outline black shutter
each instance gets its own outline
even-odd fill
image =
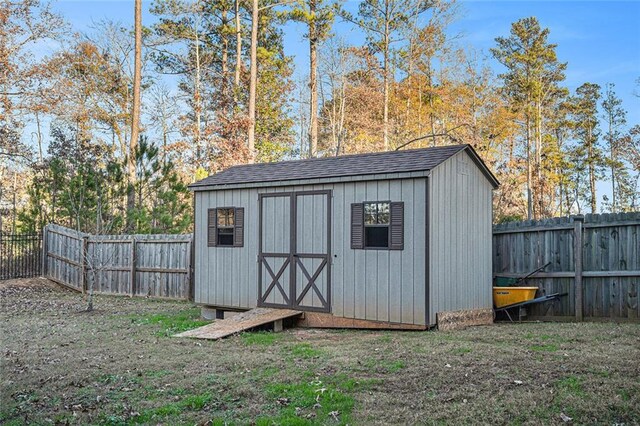
[[[234,217],[234,238],[233,245],[236,247],[243,247],[244,243],[244,208],[235,208]]]
[[[364,249],[364,205],[361,203],[352,203],[351,206],[351,249]]]
[[[213,208],[208,210],[207,237],[207,243],[208,247],[212,247],[216,246],[217,238],[216,225],[217,227],[217,209]]]
[[[389,248],[393,250],[404,250],[404,202],[391,202],[390,209],[390,239]]]

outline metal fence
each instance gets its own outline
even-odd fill
[[[176,299],[190,299],[192,295],[192,235],[90,235],[55,225],[47,225],[44,230],[44,276],[54,281],[79,291],[106,294],[115,294]]]
[[[535,305],[530,308],[530,318],[561,320],[605,319],[638,321],[640,317],[640,213],[623,213],[579,216],[501,224],[493,227],[493,272],[496,277],[521,277],[538,268],[547,265],[523,284],[539,287],[538,295],[557,293],[569,293],[552,304]]]
[[[38,276],[41,274],[41,252],[42,235],[36,234],[0,234],[0,280],[4,280],[16,278],[24,278]]]

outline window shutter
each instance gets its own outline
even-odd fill
[[[361,203],[352,203],[351,206],[351,249],[364,249],[364,205]]]
[[[214,209],[208,209],[207,238],[207,243],[208,247],[212,247],[216,246],[216,240],[217,234],[216,230],[217,222],[217,209],[213,208]]]
[[[393,250],[404,250],[404,202],[392,202],[390,206],[390,241],[389,248]]]
[[[235,208],[234,216],[235,220],[234,224],[234,238],[233,245],[236,247],[243,247],[244,243],[244,208]]]

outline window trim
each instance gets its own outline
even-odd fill
[[[216,229],[216,236],[215,234],[216,242],[216,247],[237,247],[234,243],[234,239],[236,218],[236,207],[216,207],[215,221]],[[233,216],[234,226],[219,226],[218,219],[219,221],[219,214],[220,210],[233,210]],[[220,244],[219,233],[220,233],[220,229],[224,229],[231,230],[231,240],[232,240],[231,244]]]
[[[359,250],[392,250],[391,245],[391,200],[377,200],[375,201],[364,201],[360,204],[362,204],[363,214],[363,248]],[[388,224],[366,224],[365,215],[366,217],[365,208],[365,204],[383,204],[385,203],[389,205],[389,220]],[[388,233],[387,246],[385,247],[372,247],[366,245],[366,227],[387,227],[387,235]]]
[[[209,221],[206,226],[207,230],[207,235],[212,227],[215,229],[215,240],[214,244],[207,243],[208,248],[240,248],[244,247],[244,236],[242,236],[242,243],[238,245],[236,240],[237,232],[237,228],[242,228],[242,234],[244,234],[244,216],[239,226],[238,221],[238,210],[243,209],[245,207],[231,206],[222,206],[218,207],[212,207],[208,209],[208,211],[213,210],[215,211],[213,227]],[[224,209],[233,210],[233,226],[218,226],[218,215],[219,211]],[[226,229],[231,230],[232,244],[219,244],[219,229]],[[207,214],[207,222],[209,219],[209,214]]]
[[[350,237],[351,243],[350,248],[353,250],[381,250],[400,251],[405,250],[405,234],[406,230],[405,217],[405,201],[378,200],[372,201],[363,201],[351,203],[350,214]],[[371,204],[389,204],[389,224],[377,224],[365,225],[364,205],[368,203]],[[385,247],[365,247],[366,227],[381,227],[388,226],[388,245]]]

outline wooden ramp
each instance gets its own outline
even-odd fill
[[[184,337],[215,340],[266,324],[283,320],[301,315],[302,311],[286,309],[256,308],[251,310],[237,314],[230,318],[221,320],[217,320],[211,324],[206,325],[202,327],[177,334],[173,337]]]

